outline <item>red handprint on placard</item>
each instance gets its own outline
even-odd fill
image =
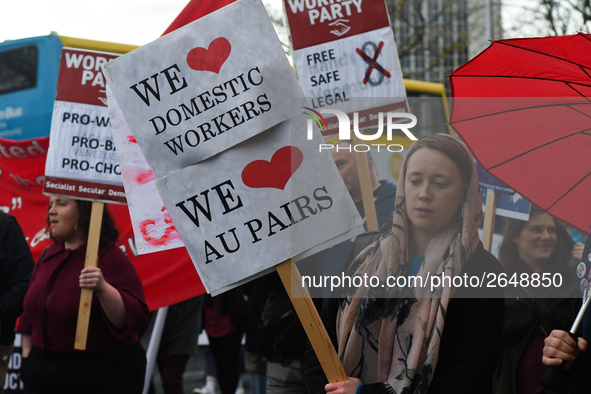
[[[142,221],[139,225],[142,236],[144,240],[154,246],[164,246],[181,239],[165,207],[162,208],[163,215],[155,219],[149,219]]]

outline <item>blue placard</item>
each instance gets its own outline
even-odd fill
[[[480,164],[476,163],[481,194],[484,207],[486,204],[487,190],[492,190],[497,194],[496,215],[523,220],[529,220],[529,215],[531,204],[511,188],[490,175]]]
[[[490,189],[494,190],[496,194],[509,194],[511,195],[515,193],[511,188],[498,180],[488,173],[480,164],[476,162],[476,166],[480,188],[483,189]]]
[[[517,193],[513,192],[513,194],[497,194],[496,215],[512,218],[528,221],[531,204],[520,195]],[[487,189],[480,189],[484,207],[486,205]]]

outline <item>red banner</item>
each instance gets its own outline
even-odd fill
[[[191,0],[165,31],[162,35],[165,35],[198,19],[231,3],[236,0]]]
[[[49,143],[49,137],[28,140],[14,141],[0,138],[0,208],[17,218],[36,261],[44,248],[50,244],[46,225],[47,207],[49,198],[42,193],[46,156]],[[205,291],[197,272],[185,249],[181,248],[138,256],[136,251],[130,218],[126,205],[108,204],[107,206],[115,220],[120,234],[119,247],[125,251],[134,264],[143,283],[147,302],[151,310],[179,302],[202,293]]]
[[[56,101],[63,101],[88,104],[107,107],[105,85],[106,85],[102,69],[107,62],[120,56],[109,54],[69,48],[63,48],[61,56]]]

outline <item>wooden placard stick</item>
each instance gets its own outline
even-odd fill
[[[490,252],[492,247],[492,237],[493,239],[495,221],[497,196],[493,189],[487,189],[486,203],[485,208],[485,213],[483,225],[483,236],[482,238],[483,246],[486,250]]]
[[[348,380],[347,375],[334,348],[326,330],[314,305],[307,289],[302,284],[302,280],[298,269],[290,258],[275,267],[289,296],[296,312],[327,378],[330,383]]]
[[[85,262],[85,267],[97,267],[98,251],[104,206],[103,202],[94,201],[92,207],[86,253]],[[81,289],[81,294],[74,347],[77,350],[85,350],[86,347],[89,323],[93,291],[88,289]]]
[[[359,152],[355,151],[355,156],[362,195],[362,199],[368,231],[378,231],[379,229],[373,194],[373,190],[371,182],[369,163],[366,152]],[[353,142],[356,146],[360,141],[357,136],[353,136]]]

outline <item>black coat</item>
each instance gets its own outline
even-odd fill
[[[482,289],[459,288],[448,306],[446,320],[441,339],[439,358],[432,381],[427,392],[435,394],[447,393],[452,394],[470,393],[487,394],[492,393],[492,380],[501,344],[504,310],[503,289],[498,287],[494,288],[486,288],[486,281]],[[489,253],[480,244],[465,265],[465,275],[482,277],[482,273],[497,275],[502,272],[502,267],[496,258]],[[306,353],[306,385],[310,394],[325,393],[324,385],[328,383],[312,348],[308,346]],[[336,349],[336,319],[339,307],[339,299],[330,299],[323,311],[323,322]],[[361,394],[388,393],[382,383],[363,385]]]
[[[13,342],[15,334],[14,328],[17,319],[23,311],[23,301],[34,265],[34,261],[30,250],[21,228],[13,216],[0,211],[0,345],[6,345]]]

